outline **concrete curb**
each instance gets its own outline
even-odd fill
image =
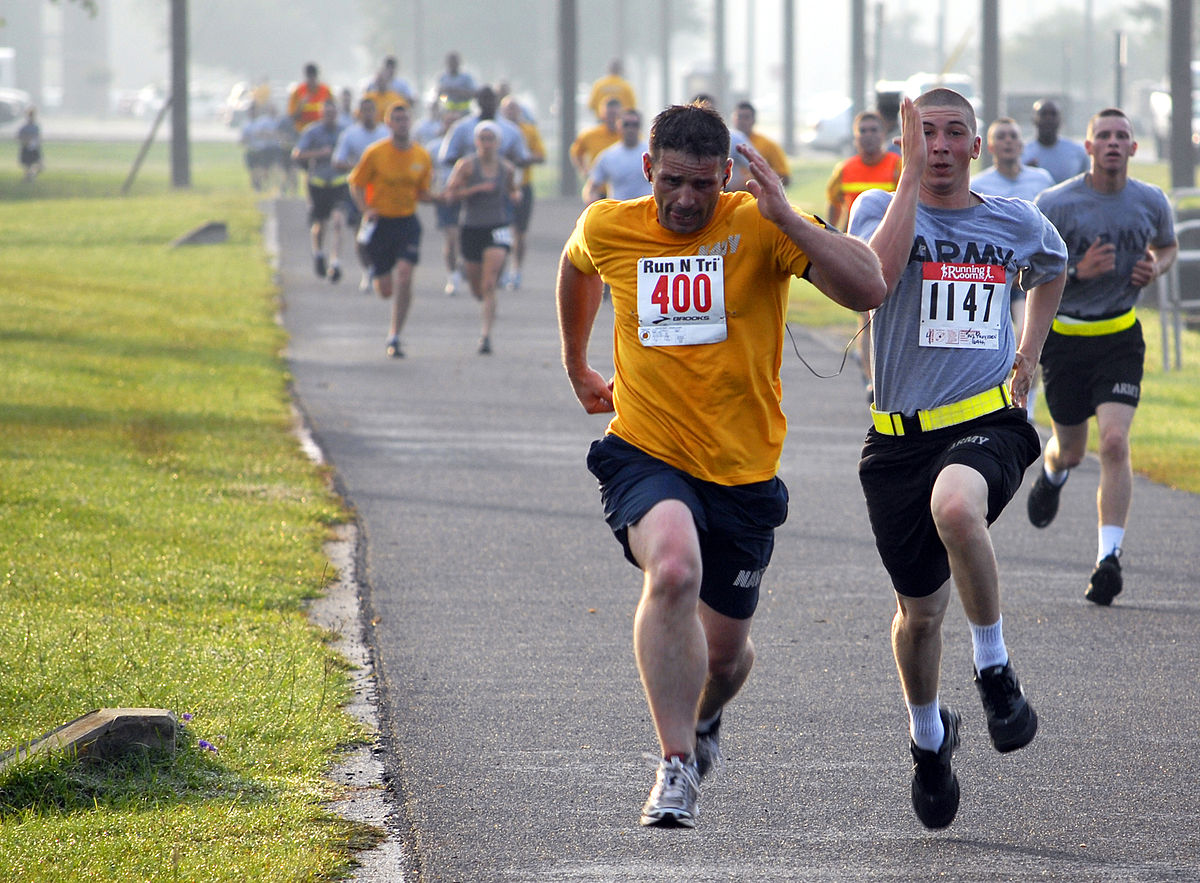
[[[402,883],[406,878],[406,852],[403,843],[395,837],[388,820],[394,814],[391,793],[386,784],[385,749],[379,740],[378,686],[372,653],[366,640],[357,570],[359,531],[356,524],[344,524],[335,529],[335,537],[324,548],[338,576],[323,596],[309,605],[309,619],[313,624],[338,636],[331,646],[350,663],[353,697],[344,710],[368,729],[371,742],[353,749],[328,772],[328,780],[345,795],[329,804],[331,810],[343,818],[377,827],[385,834],[378,846],[354,854],[357,866],[350,879],[367,883]],[[279,269],[278,221],[275,200],[262,202],[264,247],[277,278]],[[302,412],[293,401],[294,432],[304,453],[317,465],[326,465],[326,458],[310,432]],[[276,317],[282,326],[282,315]]]

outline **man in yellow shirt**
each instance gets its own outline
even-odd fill
[[[622,110],[621,102],[615,98],[610,98],[605,105],[602,122],[580,133],[572,143],[569,149],[569,155],[581,177],[586,178],[596,157],[605,149],[621,140],[620,118]]]
[[[635,656],[661,748],[657,779],[640,817],[643,826],[694,827],[700,778],[720,765],[718,731],[723,707],[741,690],[755,658],[749,633],[761,581],[773,549],[774,529],[786,519],[788,491],[776,475],[786,428],[779,377],[791,277],[806,277],[832,300],[857,311],[879,306],[885,292],[878,262],[865,243],[837,233],[789,205],[778,177],[752,146],[740,145],[753,175],[746,191],[722,191],[732,172],[729,131],[719,114],[705,106],[668,107],[653,121],[644,165],[653,196],[625,201],[600,200],[585,208],[561,256],[557,296],[564,367],[577,397],[588,413],[616,412],[604,438],[592,444],[587,465],[598,479],[607,521],[630,561],[643,570],[643,588],[634,623]],[[615,375],[611,381],[589,366],[588,344],[605,282],[612,288]]]
[[[741,101],[736,106],[734,116],[734,127],[745,135],[758,152],[764,157],[786,187],[790,182],[790,168],[787,157],[780,145],[754,128],[756,121],[756,108],[748,101]]]
[[[405,323],[411,302],[413,270],[419,259],[421,228],[416,212],[418,201],[432,201],[430,191],[434,163],[425,148],[410,140],[411,112],[407,103],[401,101],[393,104],[387,112],[386,121],[392,135],[367,147],[349,177],[350,193],[363,216],[358,239],[368,257],[376,292],[384,299],[393,298],[391,321],[385,350],[391,358],[403,357],[399,336]]]
[[[602,120],[608,100],[616,98],[621,104],[621,110],[637,107],[635,93],[631,84],[623,76],[623,69],[621,59],[613,59],[609,65],[607,74],[594,82],[591,89],[588,105],[598,119]]]

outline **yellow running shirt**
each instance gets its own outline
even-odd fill
[[[607,429],[640,449],[696,477],[728,486],[766,480],[776,475],[787,425],[781,406],[780,370],[790,278],[805,273],[810,263],[806,254],[774,224],[762,217],[750,193],[722,193],[713,217],[706,227],[693,234],[676,234],[660,225],[653,196],[624,201],[602,200],[584,210],[565,248],[568,259],[581,273],[598,274],[610,285],[614,310],[615,416]],[[689,291],[707,304],[710,290],[724,289],[723,338],[719,342],[645,346],[642,341],[661,340],[647,311],[665,297],[663,308],[686,312]],[[695,268],[710,265],[712,261],[683,259],[722,256],[723,278],[709,282],[696,277]],[[684,325],[678,333],[685,341],[692,330]],[[639,322],[639,276],[642,290]],[[820,221],[802,212],[812,224]]]
[[[415,215],[420,197],[430,189],[434,164],[425,148],[414,143],[404,150],[398,149],[390,138],[373,143],[367,147],[349,177],[349,182],[365,191],[367,204],[381,216],[391,218]]]

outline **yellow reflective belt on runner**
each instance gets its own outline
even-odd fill
[[[906,418],[901,412],[883,412],[872,409],[873,425],[878,432],[900,437],[908,432],[926,432],[959,424],[1011,406],[1011,396],[1005,384],[1001,384],[972,397],[928,410],[919,410],[915,416]]]
[[[1052,329],[1057,333],[1069,336],[1102,336],[1116,333],[1132,327],[1136,320],[1136,309],[1132,308],[1127,312],[1111,318],[1099,320],[1089,320],[1058,316],[1053,320]]]

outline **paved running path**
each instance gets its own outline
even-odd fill
[[[579,409],[559,365],[553,290],[558,253],[579,209],[569,200],[538,203],[524,288],[502,296],[493,357],[476,356],[477,307],[467,295],[446,298],[430,214],[402,361],[384,358],[385,305],[357,291],[354,271],[336,287],[312,277],[301,203],[285,200],[277,205],[284,309],[296,395],[361,525],[365,615],[382,682],[384,740],[397,803],[394,832],[409,848],[412,881],[1138,880],[1195,880],[1200,872],[1200,601],[1197,595],[1199,499],[1138,480],[1126,558],[1126,591],[1109,610],[1082,600],[1094,550],[1095,460],[1082,465],[1066,488],[1059,520],[1045,532],[1027,525],[1023,490],[993,531],[1002,573],[1006,637],[1043,727],[1030,748],[1004,757],[991,750],[971,675],[969,636],[957,601],[947,617],[942,700],[964,712],[963,744],[956,756],[963,805],[952,828],[924,831],[910,809],[906,717],[888,644],[893,601],[870,536],[854,468],[868,418],[855,372],[819,381],[788,351],[783,373],[791,428],[781,471],[793,494],[790,518],[781,530],[755,627],[759,663],[722,729],[728,769],[702,791],[700,827],[692,831],[640,830],[636,815],[652,781],[653,735],[632,659],[631,625],[640,579],[606,529],[584,455],[605,422]],[[841,355],[830,341],[795,329],[800,352],[823,373],[835,370]],[[612,323],[602,317],[593,339],[594,363],[605,363]]]

